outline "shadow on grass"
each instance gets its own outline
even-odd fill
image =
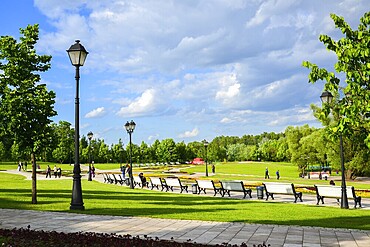
[[[304,217],[298,220],[293,217],[271,217],[270,213],[280,209],[281,204],[274,203],[268,204],[264,202],[215,197],[201,196],[197,196],[190,194],[180,194],[169,192],[163,192],[137,189],[133,190],[123,187],[121,191],[101,190],[97,191],[89,189],[83,190],[83,198],[85,205],[85,211],[70,211],[69,207],[71,199],[72,191],[64,189],[59,190],[51,189],[41,189],[37,190],[38,205],[31,204],[31,189],[16,189],[4,188],[0,189],[0,208],[7,208],[45,210],[45,205],[51,205],[48,210],[55,211],[102,215],[131,216],[138,216],[160,218],[166,218],[227,221],[246,223],[313,226],[336,228],[348,228],[370,230],[370,215],[364,215],[363,210],[355,210],[341,211],[337,209],[325,208],[312,206],[309,212],[318,212],[319,216],[323,210],[337,210],[338,214],[336,217],[315,218],[310,216]],[[301,214],[308,214],[304,211],[307,205],[293,205],[288,204],[291,215]],[[52,209],[53,204],[58,205]],[[252,214],[260,214],[255,217]],[[353,216],[347,216],[353,213]]]

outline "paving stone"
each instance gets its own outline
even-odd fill
[[[283,226],[273,225],[252,224],[234,223],[208,222],[188,220],[176,220],[156,219],[141,217],[129,217],[89,215],[57,212],[47,212],[27,210],[4,209],[0,209],[0,228],[26,228],[29,224],[32,229],[50,231],[77,232],[88,232],[115,233],[118,235],[126,235],[156,238],[185,242],[189,241],[208,244],[220,244],[224,243],[233,244],[237,244],[246,243],[250,246],[261,244],[264,242],[274,247],[278,246],[285,247],[299,246],[314,247],[370,247],[370,231],[351,230],[314,227]]]

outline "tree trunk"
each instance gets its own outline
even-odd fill
[[[34,152],[31,153],[32,169],[32,204],[37,204],[37,198],[36,181],[36,163],[35,156]]]

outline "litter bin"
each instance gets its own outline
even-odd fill
[[[198,185],[196,184],[192,184],[192,192],[193,194],[197,194],[198,192]]]
[[[259,199],[263,199],[264,197],[264,186],[258,186],[256,187],[257,191],[257,198]]]

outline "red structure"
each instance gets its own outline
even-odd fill
[[[197,158],[193,159],[194,160],[190,163],[193,164],[205,164],[204,160],[201,158]]]

